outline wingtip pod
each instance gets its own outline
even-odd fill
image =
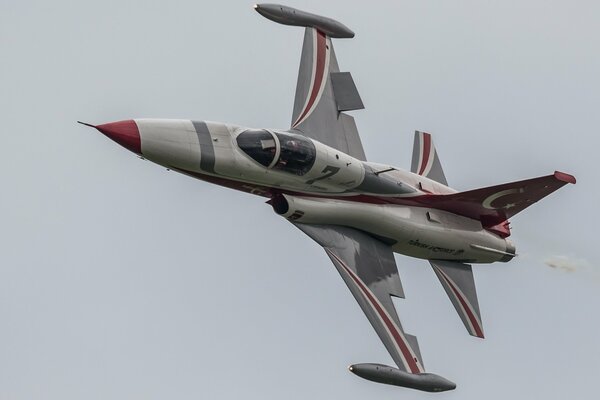
[[[429,373],[411,374],[392,367],[380,364],[364,363],[349,366],[349,371],[360,377],[374,382],[410,388],[422,391],[433,392],[441,392],[456,389],[456,384],[440,376]]]
[[[268,4],[255,4],[254,9],[260,14],[266,18],[281,24],[295,26],[312,27],[321,31],[330,37],[335,38],[352,38],[355,36],[354,32],[341,23],[333,19],[299,10],[291,7],[277,4]]]

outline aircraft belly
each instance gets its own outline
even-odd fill
[[[276,212],[291,221],[308,224],[326,224],[347,226],[367,232],[391,245],[394,252],[418,258],[468,261],[474,263],[490,263],[501,260],[507,248],[506,241],[482,228],[480,222],[446,212],[422,207],[368,204],[348,201],[281,195],[273,204]]]

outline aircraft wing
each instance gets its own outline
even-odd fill
[[[291,129],[312,138],[361,160],[366,160],[365,155],[356,125],[353,117],[343,112],[364,108],[363,104],[350,72],[340,72],[331,39],[327,34],[315,27],[306,27],[302,51],[293,111]]]
[[[322,246],[345,282],[400,370],[414,374],[423,374],[424,369],[416,337],[405,333],[402,327],[390,296],[405,298],[403,291],[393,253],[390,246],[360,231],[348,227],[325,225],[310,225],[298,223],[293,224]]]
[[[256,4],[254,7],[257,12],[266,18],[283,25],[305,27],[305,32],[302,50],[290,131],[299,133],[312,138],[361,160],[366,160],[361,141],[353,118],[344,112],[365,108],[349,71],[340,73],[331,38],[353,38],[355,33],[341,23],[333,19],[277,4]]]

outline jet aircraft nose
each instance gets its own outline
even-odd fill
[[[122,121],[114,122],[98,125],[93,125],[81,122],[82,124],[96,128],[99,131],[112,140],[134,153],[141,154],[141,141],[138,126],[134,120],[124,120]]]

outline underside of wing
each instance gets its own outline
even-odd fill
[[[406,334],[403,330],[394,306],[390,296],[404,297],[393,253],[390,247],[382,242],[364,233],[354,229],[340,226],[310,225],[295,223],[296,226],[322,246],[347,285],[400,370],[415,374],[423,373],[424,369],[416,337]]]
[[[326,33],[314,27],[306,27],[305,32],[300,64],[293,112],[291,129],[312,138],[361,160],[366,160],[361,141],[353,117],[343,112],[365,108],[350,73],[346,72],[340,72],[331,39]]]

